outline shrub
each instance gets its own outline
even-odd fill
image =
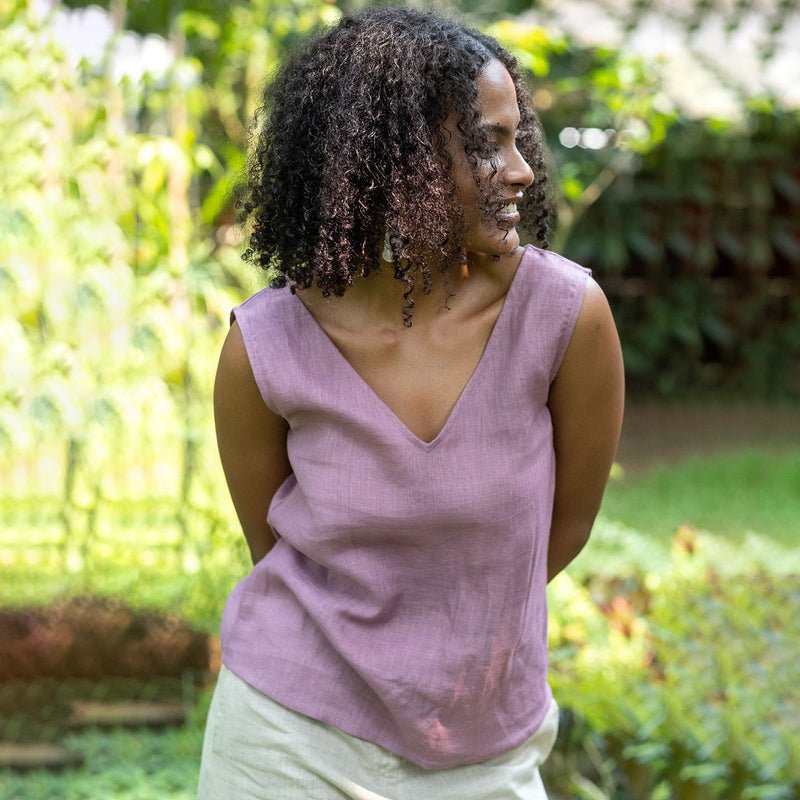
[[[720,124],[702,120],[684,120],[670,128],[663,143],[642,157],[637,172],[611,185],[573,228],[564,252],[595,270],[613,306],[625,353],[628,382],[634,392],[671,396],[714,392],[771,399],[800,396],[800,166],[800,115],[767,106],[752,110],[743,124]]]
[[[189,624],[175,616],[133,611],[118,600],[83,597],[69,600],[45,609],[26,609],[0,610],[0,684],[12,680],[32,680],[44,677],[58,679],[83,678],[97,680],[110,677],[128,677],[146,681],[152,677],[180,676],[185,670],[203,671],[209,669],[209,638],[207,634],[193,630]]]
[[[711,563],[696,556],[696,537],[684,529],[676,536],[672,568],[660,579],[641,576],[624,581],[590,580],[582,587],[563,574],[554,583],[550,599],[552,664],[551,681],[557,699],[584,719],[592,732],[600,735],[602,747],[616,765],[616,789],[633,800],[659,798],[791,798],[800,790],[800,719],[797,714],[796,688],[800,683],[800,595],[797,591],[797,577],[774,577],[760,570],[730,577],[718,574]]]

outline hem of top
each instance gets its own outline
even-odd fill
[[[433,760],[421,758],[389,737],[381,735],[367,735],[357,730],[355,726],[344,725],[333,720],[334,715],[305,711],[302,703],[280,699],[280,692],[268,691],[230,665],[224,655],[220,661],[228,670],[266,697],[292,711],[324,724],[329,725],[353,737],[380,747],[429,771],[437,771],[482,763],[504,755],[520,747],[538,731],[547,715],[554,698],[548,682],[547,701],[542,712],[533,716],[534,722],[522,729],[520,733],[511,739],[512,743],[493,748],[480,755],[464,759],[460,758],[443,760]],[[320,674],[320,680],[327,680],[327,676]]]

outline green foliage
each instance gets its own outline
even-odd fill
[[[215,0],[197,0],[186,7],[167,0],[129,0],[121,4],[112,0],[97,3],[78,0],[66,4],[75,8],[97,5],[117,13],[122,7],[125,30],[146,34],[156,34],[168,39],[179,60],[171,72],[180,74],[183,86],[193,70],[197,78],[192,90],[191,112],[198,123],[192,132],[208,149],[204,154],[207,172],[199,178],[200,201],[199,216],[204,225],[230,221],[230,189],[243,168],[247,127],[258,103],[263,84],[285,54],[314,28],[335,22],[341,14],[333,1],[321,0],[261,0],[226,2]],[[146,97],[152,87],[141,87]]]
[[[800,213],[800,114],[762,105],[750,113],[745,126],[685,120],[672,126],[663,144],[643,156],[638,173],[613,184],[574,228],[565,247],[566,254],[593,268],[607,291],[620,329],[631,391],[674,396],[718,392],[765,398],[800,397],[800,375],[796,369],[800,353]]]
[[[173,38],[177,32],[187,51],[202,64],[202,90],[208,104],[202,121],[205,139],[225,169],[220,178],[206,188],[201,210],[203,222],[210,224],[229,215],[230,188],[243,167],[247,141],[246,130],[260,99],[264,83],[286,53],[314,28],[335,22],[340,16],[334,3],[321,0],[254,0],[250,2],[221,3],[209,2],[197,4],[175,16],[171,23]]]
[[[0,121],[3,163],[0,228],[0,333],[4,370],[0,391],[0,525],[7,531],[0,561],[39,573],[39,592],[136,589],[161,607],[175,598],[155,576],[182,570],[212,576],[214,551],[234,547],[236,528],[214,453],[209,399],[215,358],[225,330],[228,310],[254,287],[241,268],[230,226],[206,227],[224,212],[231,178],[241,162],[246,109],[254,104],[259,82],[298,33],[339,13],[330,4],[309,2],[301,7],[266,1],[260,3],[198,6],[169,18],[166,29],[179,55],[164,78],[116,84],[99,65],[85,65],[76,75],[50,40],[47,25],[30,20],[21,3],[4,10],[0,86],[7,100]],[[582,120],[598,130],[640,131],[624,148],[555,150],[565,169],[562,215],[581,231],[602,205],[609,181],[630,171],[662,137],[671,118],[656,110],[656,78],[644,65],[608,51],[582,49],[537,29],[500,23],[492,31],[510,43],[536,79],[536,95],[551,136],[568,121]],[[702,285],[679,284],[648,300],[647,315],[619,301],[629,371],[635,376],[656,371],[663,392],[682,385],[687,352],[699,355],[710,340],[732,352],[730,328],[716,299]],[[772,375],[789,375],[796,331],[780,323],[772,340],[745,340],[740,354],[773,385]],[[606,213],[598,274],[611,273],[632,246],[642,259],[656,258],[665,248],[635,229],[622,238],[608,234],[622,226]],[[762,114],[761,138],[791,143],[794,129],[781,118]],[[112,558],[129,571],[123,584],[97,586],[97,566]],[[778,171],[767,184],[787,203],[797,200],[792,177]],[[737,306],[753,326],[773,307],[754,298]],[[792,231],[784,225],[773,238],[790,253]],[[637,220],[637,205],[632,202],[625,216]],[[137,578],[145,574],[155,577],[149,585]],[[120,555],[117,542],[131,548]]]
[[[555,580],[550,595],[552,664],[551,679],[555,695],[602,737],[600,745],[615,765],[613,797],[634,800],[656,797],[728,798],[759,797],[753,786],[775,798],[792,798],[800,787],[800,728],[792,699],[800,676],[797,577],[779,578],[759,570],[728,576],[718,574],[710,560],[697,556],[698,539],[686,529],[674,539],[672,566],[664,576],[607,581],[596,579],[581,587],[564,574]]]
[[[199,565],[185,559],[179,544],[169,540],[155,541],[159,532],[145,531],[151,544],[124,537],[129,532],[120,527],[119,535],[91,542],[78,569],[66,568],[57,546],[23,541],[38,530],[26,526],[18,532],[4,532],[3,581],[0,590],[0,605],[7,607],[31,605],[43,606],[63,598],[89,593],[102,597],[121,598],[133,608],[173,611],[207,632],[217,632],[226,599],[236,582],[250,570],[249,556],[240,534],[232,528],[226,537],[213,540],[197,557]]]
[[[0,177],[0,345],[4,367],[0,389],[0,523],[5,532],[0,562],[30,568],[37,576],[28,594],[53,589],[90,589],[87,564],[117,558],[127,539],[139,543],[121,563],[132,568],[129,580],[135,584],[142,568],[155,567],[161,556],[150,552],[150,563],[138,563],[149,539],[171,544],[169,571],[200,571],[202,557],[223,538],[228,547],[234,524],[213,448],[210,395],[215,360],[227,323],[228,311],[250,290],[235,249],[204,234],[191,199],[214,156],[198,139],[199,123],[179,86],[168,82],[160,89],[118,85],[103,75],[76,76],[51,40],[48,29],[17,9],[0,26],[0,86],[9,99],[0,117],[0,156],[6,166]],[[130,131],[133,112],[158,116],[166,133]],[[211,553],[205,569],[214,569]]]

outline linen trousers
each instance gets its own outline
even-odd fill
[[[222,666],[207,719],[197,800],[547,800],[538,768],[553,748],[558,726],[558,707],[554,701],[538,731],[518,748],[484,762],[438,770],[427,770],[380,746],[345,733],[335,727],[293,711],[267,697]]]

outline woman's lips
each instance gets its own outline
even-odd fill
[[[511,203],[503,206],[500,210],[498,216],[498,223],[504,223],[504,230],[506,224],[509,228],[516,226],[520,221],[520,215],[518,212],[516,203]]]

